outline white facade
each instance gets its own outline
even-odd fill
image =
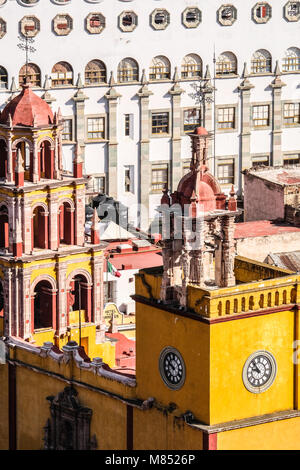
[[[155,178],[162,184],[164,168],[168,164],[168,187],[174,191],[190,157],[190,140],[183,129],[183,110],[200,107],[191,95],[194,91],[190,84],[199,80],[182,78],[182,65],[185,55],[196,54],[202,59],[202,76],[208,66],[213,80],[214,70],[214,52],[217,59],[224,52],[232,52],[237,58],[237,70],[216,78],[216,121],[219,120],[218,108],[235,110],[234,122],[229,129],[217,129],[215,150],[216,160],[213,164],[213,141],[211,147],[211,167],[216,169],[226,188],[233,182],[240,193],[242,186],[241,170],[266,160],[275,165],[300,157],[300,118],[294,117],[294,123],[288,122],[286,103],[294,104],[293,116],[300,107],[300,50],[290,50],[288,55],[293,56],[292,65],[286,66],[287,49],[300,47],[300,3],[283,0],[269,0],[267,4],[253,0],[233,0],[229,6],[234,6],[232,21],[221,20],[222,0],[78,0],[1,0],[0,16],[2,20],[0,46],[2,51],[0,65],[7,70],[8,91],[4,86],[0,91],[0,103],[3,107],[14,91],[13,76],[17,87],[19,72],[25,61],[25,54],[17,45],[20,41],[17,36],[27,22],[19,23],[26,15],[35,25],[35,52],[30,54],[30,61],[40,68],[42,87],[36,87],[37,93],[49,100],[54,111],[60,107],[63,116],[72,120],[72,137],[64,146],[65,167],[71,171],[73,152],[77,141],[84,152],[86,174],[105,178],[107,192],[131,208],[131,221],[137,222],[135,205],[141,202],[149,208],[151,220],[155,215],[154,209],[161,199],[161,188],[156,189],[152,182]],[[50,86],[52,66],[61,61],[69,63],[73,70],[73,85]],[[107,73],[106,83],[85,85],[85,68],[89,61],[99,59],[105,64]],[[155,56],[164,56],[170,60],[170,79],[148,81],[151,61]],[[133,58],[138,64],[138,79],[130,83],[118,83],[118,65],[123,58]],[[104,136],[93,140],[88,139],[87,118],[103,116],[105,124]],[[169,132],[153,134],[152,113],[169,112]],[[252,74],[252,56],[258,50],[268,51],[271,57],[262,73]],[[105,26],[99,34],[91,34],[86,27],[86,19],[93,12],[105,18]],[[166,29],[155,29],[151,23],[151,14],[156,8],[168,11]],[[188,8],[201,10],[201,21],[197,27],[185,27],[183,13]],[[213,105],[208,101],[202,111],[202,124],[210,131],[214,130]],[[122,31],[119,25],[124,11],[135,13],[133,31]],[[254,106],[261,106],[255,111],[259,114],[264,113],[263,105],[267,106],[268,116],[259,127],[254,125]],[[64,18],[52,21],[59,14],[68,16],[69,31],[56,25]],[[262,18],[257,18],[259,4],[269,9],[261,14]],[[129,135],[125,136],[125,114],[129,123]],[[285,12],[294,7],[294,16],[285,16]],[[243,77],[244,62],[247,64],[248,78]],[[274,86],[276,61],[278,61],[277,80]],[[213,100],[214,94],[211,90],[206,96]],[[141,82],[143,69],[146,78]],[[111,72],[114,79],[108,84]]]

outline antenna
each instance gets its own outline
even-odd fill
[[[29,53],[33,53],[37,50],[30,44],[34,44],[34,39],[27,36],[29,35],[26,34],[24,35],[19,35],[18,38],[20,42],[19,42],[17,46],[22,50],[25,51],[26,56],[25,69],[25,78],[24,82],[26,83],[28,75],[29,56]]]

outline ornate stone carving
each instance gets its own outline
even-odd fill
[[[53,396],[46,397],[50,404],[50,410],[51,416],[48,420],[44,428],[44,450],[88,450],[97,448],[96,436],[90,437],[90,426],[92,415],[92,410],[81,405],[78,396],[78,392],[72,387],[67,387],[55,397]]]

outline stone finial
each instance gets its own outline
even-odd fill
[[[230,191],[230,197],[228,201],[228,210],[231,211],[237,211],[237,201],[235,195],[235,190],[233,184]]]
[[[247,78],[249,77],[248,69],[247,64],[248,63],[244,62],[244,66],[242,74],[242,78],[246,79]]]
[[[8,121],[7,123],[10,128],[14,127],[13,126],[13,123],[11,114],[9,112]]]
[[[275,77],[278,77],[282,75],[282,73],[280,67],[279,62],[277,59],[275,68],[274,73]]]
[[[51,87],[49,77],[46,73],[45,78],[44,87],[45,91],[49,90]]]
[[[20,147],[17,151],[16,167],[16,171],[19,172],[25,171],[24,170],[23,160],[22,155]]]
[[[146,85],[148,83],[145,69],[143,69],[142,72],[141,83],[142,85]]]
[[[62,116],[61,109],[59,106],[57,113],[57,119],[58,123],[62,121]]]
[[[109,86],[112,87],[116,85],[115,79],[114,78],[113,71],[110,72]]]
[[[11,88],[10,86],[10,91],[13,93],[17,92],[16,82],[15,81],[15,77],[12,77]]]
[[[83,83],[81,78],[81,74],[79,73],[78,72],[77,84],[76,82],[76,87],[80,89],[81,88],[83,88]]]
[[[67,344],[62,347],[63,357],[64,362],[67,363],[73,358],[75,352],[78,350],[79,346],[76,341],[69,341]]]
[[[176,84],[179,80],[178,67],[175,67],[174,75],[173,80]]]
[[[211,80],[211,75],[209,67],[209,65],[207,65],[206,68],[205,74],[204,78],[207,80]]]

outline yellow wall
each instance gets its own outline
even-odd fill
[[[8,365],[0,364],[0,385],[1,383],[0,390],[0,450],[8,449],[9,442],[8,437],[9,439],[8,432],[9,427],[8,424]]]
[[[134,436],[134,450],[178,450],[182,449],[189,450],[202,450],[203,438],[202,431],[187,426],[182,419],[176,418],[176,412],[165,416],[156,409],[152,409],[145,412],[138,409],[134,409],[134,418],[133,422]]]
[[[256,416],[283,410],[293,409],[294,403],[294,366],[292,361],[293,351],[292,347],[294,335],[294,313],[290,311],[277,313],[214,324],[211,326],[210,345],[211,372],[210,383],[210,424],[218,423]],[[275,356],[278,369],[276,379],[270,388],[263,393],[255,394],[248,391],[243,384],[242,376],[243,366],[250,355],[257,350],[267,350]]]
[[[218,435],[218,450],[300,450],[300,444],[299,438],[300,430],[300,418],[290,418],[292,419],[276,421],[255,426],[250,426],[246,428],[223,432]]]
[[[136,317],[137,321],[136,367],[138,396],[146,399],[150,396],[154,397],[165,405],[175,402],[183,413],[192,408],[198,419],[207,423],[209,419],[209,326],[205,324],[149,306],[137,303]],[[164,384],[159,372],[159,359],[161,351],[169,345],[177,348],[183,356],[186,366],[186,382],[179,391],[172,391]]]

